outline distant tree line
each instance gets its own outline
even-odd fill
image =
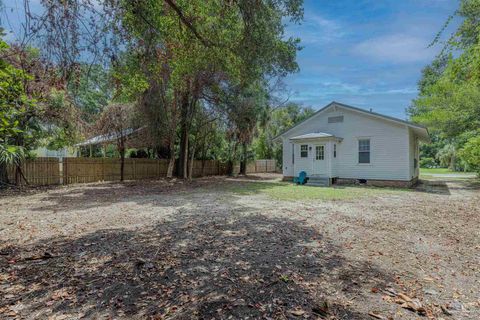
[[[407,111],[413,120],[427,125],[431,131],[433,140],[431,145],[423,145],[421,149],[422,155],[421,165],[428,167],[435,166],[449,167],[453,170],[475,170],[480,173],[480,28],[480,0],[461,0],[459,8],[454,14],[462,19],[460,26],[448,39],[442,51],[431,64],[423,69],[421,79],[418,84],[419,94]],[[446,27],[452,20],[453,14],[431,45],[438,43]]]

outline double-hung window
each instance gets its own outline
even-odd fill
[[[358,162],[361,164],[369,164],[370,162],[370,139],[359,139],[358,142]]]
[[[301,158],[308,158],[308,145],[301,145],[301,150],[300,154]]]

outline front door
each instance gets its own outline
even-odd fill
[[[327,165],[326,161],[327,157],[326,152],[326,148],[325,144],[320,144],[318,145],[314,145],[313,169],[313,174],[318,175],[326,175],[327,173]]]

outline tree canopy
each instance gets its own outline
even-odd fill
[[[418,84],[419,94],[408,110],[411,117],[414,121],[427,125],[434,133],[447,142],[443,143],[452,146],[442,150],[462,150],[466,142],[470,141],[468,151],[476,143],[480,131],[480,23],[478,18],[480,14],[480,0],[461,0],[457,15],[462,18],[462,23],[449,40],[441,55],[422,71],[422,77]],[[459,152],[464,155],[463,161],[473,169],[480,169],[476,163],[466,152]],[[441,151],[440,156],[446,153]]]
[[[140,1],[114,0],[97,1],[85,0],[61,1],[63,0],[42,1],[43,12],[29,12],[29,0],[25,4],[27,21],[22,50],[27,48],[26,42],[32,40],[43,60],[48,62],[61,87],[52,86],[44,91],[49,104],[66,113],[75,112],[83,130],[77,130],[78,136],[86,136],[99,130],[91,130],[114,109],[108,105],[132,105],[130,127],[142,128],[149,155],[170,159],[167,174],[171,177],[175,166],[180,177],[192,177],[191,163],[193,159],[214,156],[241,162],[241,168],[246,169],[246,161],[253,156],[251,144],[259,132],[267,133],[265,116],[273,105],[278,83],[288,74],[297,71],[296,54],[300,48],[298,39],[285,36],[285,22],[298,23],[303,19],[303,0],[235,0],[144,0]],[[47,121],[51,134],[56,133],[56,147],[68,141],[65,128],[72,129],[72,122]]]

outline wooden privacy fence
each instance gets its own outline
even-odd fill
[[[64,184],[85,183],[103,181],[120,181],[120,169],[121,163],[120,159],[104,158],[64,158],[61,160],[57,158],[37,158],[28,160],[22,165],[22,171],[30,185],[43,185]],[[166,177],[168,164],[168,160],[158,159],[125,158],[124,179],[128,180],[155,179]],[[193,177],[217,175],[223,175],[228,174],[228,165],[217,160],[194,160],[193,167]],[[247,164],[247,173],[263,173],[276,171],[276,160],[257,160]],[[9,168],[9,177],[10,181],[15,181],[15,172],[14,168]]]
[[[29,184],[34,185],[46,185],[59,184],[61,175],[60,171],[59,158],[39,157],[40,158],[31,159],[24,162],[21,167],[21,171]],[[16,181],[16,167],[9,167],[7,171],[9,180],[12,181]],[[18,180],[21,185],[25,183],[23,179],[19,175]]]
[[[276,170],[276,160],[256,160],[256,161],[248,163],[247,166],[247,173],[264,173],[275,172]]]
[[[80,183],[84,183],[102,181],[116,181],[120,180],[120,168],[121,164],[120,159],[102,158],[63,158],[64,184]],[[167,172],[168,160],[126,158],[125,160],[124,175],[124,180],[151,179],[165,177]]]

